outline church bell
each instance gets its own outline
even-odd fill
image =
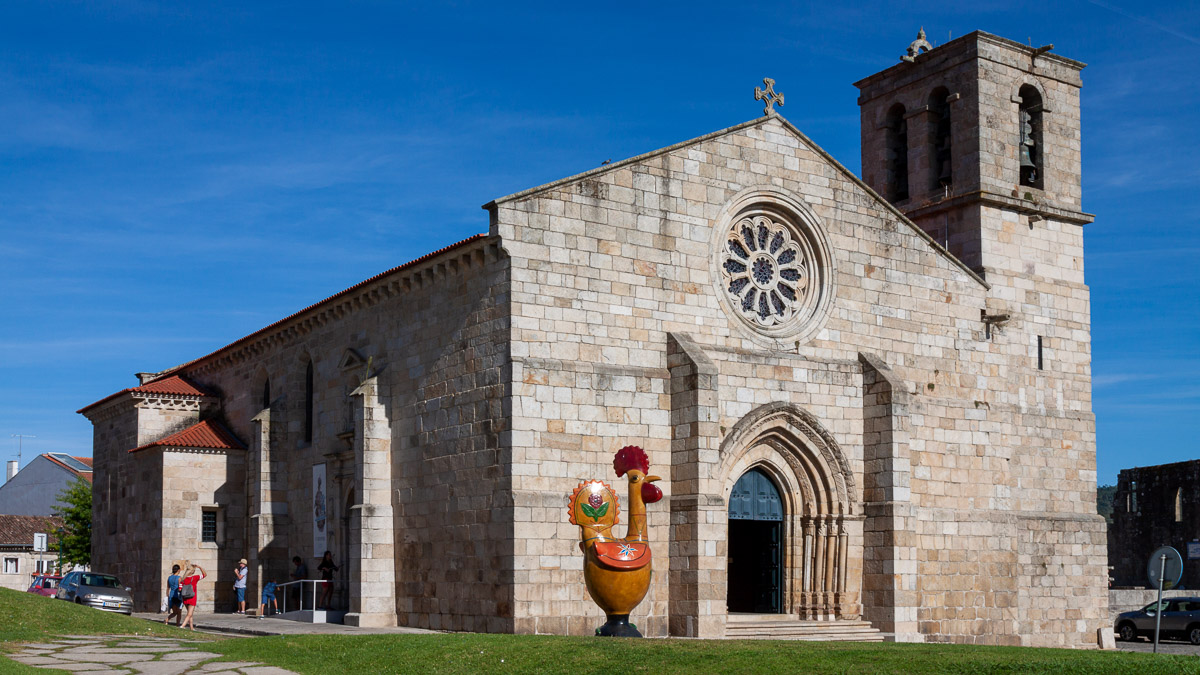
[[[1025,110],[1020,110],[1020,166],[1023,171],[1029,169],[1036,169],[1036,165],[1033,160],[1033,148],[1034,144],[1033,133],[1032,117],[1029,112]]]

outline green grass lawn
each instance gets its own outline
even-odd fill
[[[306,674],[453,673],[730,673],[894,673],[904,675],[935,673],[974,674],[1075,674],[1200,675],[1200,657],[1135,653],[950,645],[915,645],[766,641],[627,640],[568,637],[459,634],[428,635],[301,636],[213,639],[202,648],[225,655],[224,659],[265,663]],[[57,635],[132,634],[195,638],[195,633],[0,588],[0,649],[12,652],[20,643],[51,641]],[[47,673],[25,667],[0,657],[0,673]]]
[[[195,633],[143,620],[102,611],[29,593],[0,588],[0,649],[10,651],[13,645],[25,642],[45,642],[62,635],[83,635],[104,634],[168,636],[193,638]]]

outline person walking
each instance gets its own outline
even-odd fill
[[[184,573],[184,577],[181,581],[181,593],[186,614],[181,627],[191,626],[191,630],[195,631],[194,616],[198,594],[198,583],[207,576],[201,565],[189,563]]]
[[[233,613],[245,615],[245,597],[247,585],[248,568],[247,567],[247,560],[243,558],[239,560],[235,573],[236,578],[233,587],[236,595],[237,603],[237,610]]]
[[[317,609],[319,610],[324,609],[328,611],[333,590],[332,579],[333,581],[333,573],[339,569],[333,562],[331,551],[326,550],[322,560],[317,569],[320,573],[323,581],[323,590],[321,599]]]
[[[176,626],[179,627],[182,620],[182,609],[183,601],[181,595],[181,585],[180,566],[176,564],[172,566],[171,574],[168,578],[167,583],[168,605],[168,613],[163,625],[168,625],[173,615],[176,620]]]

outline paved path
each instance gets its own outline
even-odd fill
[[[1188,641],[1166,640],[1160,640],[1158,653],[1164,654],[1200,655],[1200,646],[1191,645]],[[1153,652],[1153,641],[1140,638],[1132,642],[1116,641],[1117,648],[1122,651]]]
[[[328,634],[360,635],[371,634],[396,634],[433,633],[438,632],[423,629],[400,627],[385,627],[369,628],[330,623],[307,623],[274,617],[259,619],[253,616],[230,614],[212,614],[196,613],[194,619],[198,630],[254,636]],[[134,617],[158,622],[160,626],[166,614],[146,613],[134,613]]]
[[[177,675],[185,673],[202,673],[206,675],[296,675],[290,671],[257,663],[224,661],[211,662],[223,655],[201,650],[205,643],[178,639],[134,636],[101,636],[65,636],[52,643],[25,645],[21,652],[9,655],[12,660],[37,668],[57,669],[90,675],[116,674],[125,675]]]

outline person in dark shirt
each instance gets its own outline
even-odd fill
[[[339,569],[333,562],[331,551],[326,550],[322,560],[318,567],[323,583],[323,591],[321,599],[317,609],[324,609],[328,610],[333,590],[333,573]]]
[[[307,566],[300,556],[294,556],[292,560],[295,566],[295,568],[290,575],[292,581],[299,581],[307,579],[309,572]],[[298,588],[295,594],[297,599],[297,609],[303,609],[304,593],[304,584],[297,584]]]

